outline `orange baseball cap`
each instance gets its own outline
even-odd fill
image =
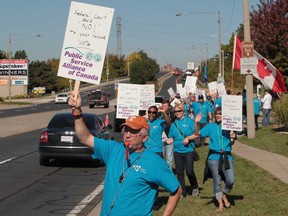
[[[145,117],[141,116],[131,116],[133,117],[128,117],[125,122],[126,123],[121,124],[120,127],[121,129],[123,126],[127,126],[135,130],[139,130],[143,128],[146,128],[148,131],[150,128],[148,121]]]

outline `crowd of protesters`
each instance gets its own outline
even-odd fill
[[[103,160],[106,165],[106,172],[101,215],[117,215],[119,211],[124,215],[152,215],[155,205],[158,199],[158,186],[162,187],[170,193],[164,215],[171,215],[176,207],[179,200],[189,195],[195,197],[199,195],[198,181],[194,169],[194,162],[196,158],[196,147],[208,145],[209,149],[205,165],[204,182],[209,178],[213,179],[214,194],[218,204],[217,211],[222,211],[224,207],[229,208],[230,204],[228,197],[234,185],[234,159],[231,153],[233,144],[237,138],[235,131],[222,130],[222,98],[218,95],[201,94],[197,95],[190,93],[184,99],[177,93],[175,97],[177,101],[172,98],[166,100],[158,107],[153,105],[149,107],[145,116],[130,117],[121,125],[123,136],[123,143],[112,140],[105,140],[95,137],[89,133],[82,118],[81,101],[81,95],[75,92],[71,92],[69,101],[75,121],[75,131],[81,142],[94,150],[93,157]],[[270,116],[272,97],[266,90],[262,101],[255,95],[254,100],[255,130],[259,129],[258,120],[261,105],[263,109],[262,127],[270,124]],[[243,123],[246,117],[246,93],[243,89],[242,93],[236,93],[243,96]],[[191,187],[191,191],[187,191],[185,180],[185,172]],[[175,169],[172,168],[174,160]],[[205,143],[205,138],[210,141]],[[231,91],[227,91],[228,96]],[[173,106],[169,104],[174,102]],[[221,185],[224,180],[224,186]]]

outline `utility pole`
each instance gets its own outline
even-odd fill
[[[221,55],[221,30],[220,15],[220,11],[218,11],[218,44],[219,48],[218,52],[219,58],[219,75],[220,73],[224,80],[224,75],[221,70],[222,69],[221,64],[222,60]]]
[[[248,139],[255,138],[255,121],[254,110],[253,91],[253,75],[251,74],[247,74],[246,77],[246,88],[247,106],[246,104],[247,110],[247,135]],[[243,19],[244,27],[244,41],[247,42],[251,41],[250,26],[249,6],[249,0],[243,0],[243,13],[244,21]]]
[[[9,82],[8,84],[9,88],[8,92],[9,91],[8,93],[9,97],[8,95],[9,99],[9,103],[11,103],[11,61],[10,63],[11,57],[11,34],[9,34],[9,48],[8,52],[9,68],[9,78],[8,82]]]
[[[106,79],[107,77],[106,82],[109,82],[109,55],[107,51],[106,58]]]

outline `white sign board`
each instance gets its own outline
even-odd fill
[[[190,92],[195,93],[196,87],[197,77],[193,76],[187,76],[186,79],[185,84],[185,88],[187,92]]]
[[[76,2],[71,1],[71,3],[62,51],[57,75],[63,77],[75,80],[96,84],[100,83],[104,60],[112,21],[113,17],[114,9]]]
[[[187,70],[194,70],[195,68],[195,64],[192,60],[191,62],[187,62]]]
[[[221,97],[225,95],[227,95],[226,89],[224,84],[221,82],[222,83],[217,83],[217,87],[218,95]]]
[[[139,110],[147,110],[150,106],[155,104],[155,91],[154,86],[153,84],[149,85],[145,85],[129,84],[119,83],[118,86],[117,108],[116,118],[125,119],[130,116],[134,116],[139,115]]]
[[[175,98],[176,95],[173,89],[172,88],[171,86],[168,90],[168,92],[171,98]]]
[[[230,95],[226,95],[222,97],[222,130],[229,130],[238,131],[242,131],[242,96]]]
[[[217,92],[217,82],[215,81],[208,83],[208,86],[210,94],[216,94]]]
[[[240,61],[241,74],[256,74],[257,72],[257,67],[258,59],[256,58],[241,58]]]

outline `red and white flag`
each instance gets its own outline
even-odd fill
[[[284,79],[282,75],[278,69],[274,67],[271,63],[256,51],[254,49],[254,56],[257,57],[258,61],[257,68],[257,74],[253,74],[254,77],[261,81],[261,82],[265,87],[270,89],[274,92],[279,93],[285,92],[287,91],[284,84]],[[236,70],[240,70],[240,59],[242,56],[242,43],[239,38],[235,35],[234,42],[233,63],[232,68]]]

